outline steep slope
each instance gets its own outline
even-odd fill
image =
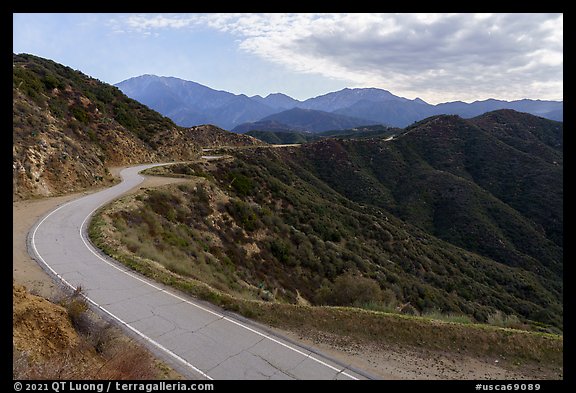
[[[178,127],[169,119],[128,97],[115,87],[106,84],[72,69],[49,60],[26,54],[13,54],[13,198],[18,199],[67,193],[110,184],[112,178],[106,167],[156,161],[185,160],[193,159],[201,155],[201,145],[210,145],[210,140],[227,140],[231,145],[254,144],[254,140],[211,127],[206,128],[200,137],[197,130]]]
[[[196,144],[203,147],[220,147],[225,146],[229,147],[234,146],[234,147],[241,146],[253,146],[264,145],[267,143],[248,135],[240,135],[222,129],[213,125],[199,125],[201,126],[196,126],[186,129],[186,136]]]
[[[177,128],[170,120],[128,98],[115,88],[104,84],[79,72],[45,59],[29,55],[13,55],[13,193],[16,198],[24,198],[36,195],[49,195],[80,190],[90,186],[103,185],[110,179],[105,166],[151,161],[161,156],[160,152]],[[186,155],[190,157],[197,153],[192,148]]]
[[[519,157],[529,156],[530,160],[504,162],[500,165],[484,165],[481,171],[471,171],[475,182],[536,223],[545,233],[547,237],[562,248],[563,240],[563,124],[534,116],[520,114],[512,110],[498,110],[474,118],[469,121],[508,146]],[[479,149],[475,152],[480,160],[488,158],[491,153]],[[516,173],[514,180],[509,182],[500,173]]]
[[[291,149],[259,149],[234,153],[236,159],[204,166],[174,167],[175,172],[201,176],[204,182],[146,194],[132,211],[112,214],[109,219],[123,235],[126,249],[140,250],[131,238],[147,239],[146,244],[159,244],[156,250],[146,249],[145,257],[155,255],[166,268],[200,279],[231,293],[265,297],[283,302],[343,305],[382,308],[407,305],[415,312],[439,311],[466,314],[481,322],[498,312],[516,316],[527,323],[551,325],[562,329],[563,269],[563,246],[555,241],[562,236],[562,210],[563,190],[561,162],[549,162],[550,154],[562,154],[557,148],[563,124],[512,111],[498,111],[470,121],[447,115],[431,117],[408,128],[391,140],[382,137],[363,140],[328,139]]]
[[[443,239],[511,266],[519,266],[554,280],[562,276],[562,248],[560,240],[562,217],[562,163],[547,162],[537,155],[529,155],[502,142],[489,133],[456,116],[438,116],[418,123],[390,142],[324,143],[332,145],[315,144],[302,149],[303,159],[316,174],[337,190],[353,200],[386,208],[403,219],[414,224]],[[517,118],[535,117],[516,113]],[[557,126],[562,124],[548,121]]]
[[[497,233],[508,248],[498,248],[500,243],[484,232],[502,225],[537,236],[528,222],[516,212],[465,179],[430,167],[419,173],[398,173],[422,192],[431,193],[423,202],[433,201],[438,218],[436,236],[418,221],[400,220],[384,204],[394,205],[399,215],[412,208],[410,202],[418,198],[416,191],[397,183],[398,190],[380,181],[366,169],[371,162],[385,171],[411,163],[395,164],[395,153],[381,154],[393,141],[345,141],[331,139],[292,149],[262,149],[240,150],[234,153],[235,159],[207,164],[178,165],[171,168],[175,173],[191,175],[191,183],[148,192],[135,198],[138,203],[122,202],[126,209],[113,208],[101,217],[108,223],[105,239],[112,235],[115,240],[104,247],[114,255],[121,251],[123,260],[143,271],[149,271],[150,258],[175,274],[205,282],[221,291],[245,298],[298,304],[337,305],[420,313],[433,312],[464,314],[483,323],[498,315],[511,315],[536,329],[553,326],[562,329],[562,284],[554,265],[516,251],[502,233]],[[442,230],[453,236],[448,222],[453,222],[456,229],[467,234],[460,239],[441,240]],[[516,259],[515,263],[495,260],[490,253],[500,256],[506,252]],[[485,247],[472,252],[474,240]]]

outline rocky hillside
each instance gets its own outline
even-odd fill
[[[169,119],[124,95],[119,89],[52,61],[27,54],[13,54],[13,196],[14,200],[40,196],[48,196],[77,191],[109,184],[112,180],[106,167],[148,162],[193,159],[201,155],[201,147],[223,142],[230,145],[254,144],[259,143],[252,138],[235,135],[211,126],[201,126],[188,129],[177,126]]]
[[[66,310],[63,306],[52,303],[45,299],[28,293],[25,287],[18,285],[13,285],[13,345],[15,350],[27,353],[31,361],[47,359],[56,355],[61,351],[78,346],[80,339],[69,318]]]
[[[15,199],[26,198],[33,196],[45,196],[81,190],[88,187],[105,185],[111,179],[106,166],[155,161],[175,153],[167,142],[178,137],[179,130],[171,121],[126,97],[117,89],[57,63],[30,55],[13,55],[13,192]],[[198,154],[199,149],[195,147],[181,155],[191,157]]]

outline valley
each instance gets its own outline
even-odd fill
[[[186,126],[123,94],[121,90],[48,60],[25,54],[14,55],[13,102],[13,205],[22,220],[15,258],[26,261],[13,266],[15,294],[23,291],[15,285],[25,284],[48,298],[56,286],[26,254],[24,234],[42,216],[58,206],[53,218],[67,210],[60,203],[86,192],[85,202],[123,190],[86,206],[67,213],[87,229],[92,244],[116,262],[69,257],[82,242],[69,243],[51,263],[82,286],[93,305],[129,314],[117,320],[136,324],[147,337],[161,337],[172,351],[179,351],[178,337],[189,337],[204,355],[193,358],[202,372],[220,379],[257,377],[256,369],[271,377],[310,378],[306,367],[294,374],[303,359],[293,358],[286,374],[260,365],[273,350],[260,341],[265,333],[246,339],[247,350],[231,342],[209,345],[202,340],[220,330],[227,319],[278,334],[282,342],[305,342],[337,360],[333,372],[350,363],[350,376],[376,376],[387,379],[563,379],[564,286],[563,249],[563,123],[510,109],[456,115],[431,113],[400,127],[354,120],[344,108],[366,105],[368,96],[400,103],[425,106],[424,102],[405,100],[379,89],[349,89],[307,102],[308,108],[295,108],[289,97],[274,94],[270,99],[241,97],[244,106],[258,102],[256,114],[237,120],[237,124],[262,120],[266,129],[237,134],[207,122]],[[199,316],[187,308],[167,314],[154,304],[171,304],[174,298],[155,299],[149,292],[122,296],[127,288],[143,289],[142,282],[161,287],[160,297],[172,293],[185,304],[194,303],[211,310],[211,316]],[[46,226],[43,255],[49,255],[77,230],[57,222]],[[147,164],[148,183],[137,188],[119,182],[119,168],[130,168]],[[139,280],[118,286],[104,274],[111,269]],[[235,98],[220,91],[221,104],[233,113]],[[272,101],[290,114],[290,121],[267,109]],[[156,98],[168,88],[155,79]],[[197,107],[198,113],[208,116],[213,109]],[[354,101],[349,97],[362,95],[366,101]],[[183,90],[187,83],[172,79]],[[187,323],[173,322],[186,315]],[[28,206],[43,206],[42,213]],[[93,270],[81,273],[88,264]]]
[[[434,344],[434,340],[428,341],[428,345],[433,344],[437,349],[423,349],[421,341],[415,336],[414,346],[401,345],[397,341],[400,336],[396,337],[397,332],[392,334],[391,340],[382,344],[377,343],[371,334],[362,339],[351,334],[352,330],[347,330],[345,334],[337,331],[328,332],[338,326],[345,327],[344,320],[360,316],[353,313],[348,316],[343,308],[340,312],[342,322],[309,327],[304,321],[310,318],[305,313],[300,318],[288,310],[274,313],[275,308],[268,308],[266,315],[272,321],[280,317],[282,323],[274,322],[275,325],[285,327],[274,329],[277,333],[317,347],[322,351],[344,360],[348,363],[385,379],[512,379],[555,379],[559,377],[559,369],[546,366],[531,366],[532,362],[527,362],[517,359],[510,363],[505,359],[511,359],[514,346],[519,353],[544,347],[537,336],[532,337],[520,351],[517,346],[523,346],[520,336],[513,340],[514,345],[503,352],[497,352],[479,357],[475,354],[469,337],[462,348],[468,347],[471,351],[471,355],[467,355],[459,350],[456,354],[446,350],[444,342]],[[45,296],[50,296],[45,287],[54,287],[53,280],[39,269],[35,261],[23,255],[14,261],[17,268],[15,275],[16,282],[22,282],[35,291],[39,291]],[[50,202],[55,208],[60,198],[55,200],[21,201],[16,215],[20,218],[19,222],[30,225],[37,219],[33,214],[40,214],[36,205],[46,212]],[[147,177],[145,182],[138,188],[142,191],[149,190],[167,183],[189,181],[181,178]],[[548,355],[544,358],[536,352],[532,356],[551,366]],[[30,280],[32,276],[26,270],[40,270],[34,281]],[[408,320],[409,326],[426,321]],[[482,346],[486,345],[487,336],[481,335]],[[110,168],[111,173],[118,174],[120,168]],[[495,337],[494,344],[496,348],[502,338]],[[423,329],[429,330],[433,325],[424,324]],[[463,325],[465,337],[470,334]],[[173,373],[167,376],[173,379],[177,376]],[[336,316],[328,316],[327,320],[333,320]],[[451,325],[439,324],[440,328]],[[15,250],[21,248],[15,244]],[[391,325],[387,323],[386,330]],[[135,188],[132,193],[139,191]],[[15,240],[21,239],[16,235]],[[22,236],[27,232],[23,231]]]
[[[159,193],[176,195],[175,188],[183,189],[185,184],[179,186],[147,191],[119,201],[95,220],[97,232],[93,238],[106,252],[142,274],[171,285],[187,293],[266,324],[300,339],[313,338],[314,344],[338,354],[343,350],[358,366],[363,365],[376,374],[386,378],[453,378],[462,379],[478,377],[501,375],[511,378],[521,369],[528,370],[539,378],[548,378],[555,374],[554,368],[538,369],[533,365],[543,363],[550,365],[557,362],[555,336],[475,325],[461,315],[446,315],[423,313],[421,317],[401,315],[394,309],[374,309],[362,312],[356,308],[311,306],[297,293],[296,306],[279,298],[280,291],[272,291],[270,286],[246,285],[246,280],[224,278],[235,271],[219,266],[219,260],[212,259],[216,252],[193,251],[199,261],[190,263],[196,266],[191,272],[179,270],[166,259],[171,255],[175,256],[174,262],[182,261],[183,257],[170,248],[163,248],[164,259],[152,256],[153,250],[131,249],[130,243],[122,244],[121,238],[136,229],[116,231],[113,225],[102,223],[122,212],[133,215],[134,209],[150,196]],[[176,240],[167,243],[184,245],[185,239],[181,231],[168,236],[166,222],[160,224],[163,232],[162,236]],[[152,239],[148,239],[151,220],[150,213],[141,214],[146,217],[145,232],[139,232],[139,237],[144,240],[141,244],[160,244]],[[203,244],[204,250],[209,249],[215,238],[198,234],[195,242]],[[191,177],[189,186],[200,187],[204,184],[205,176]],[[391,358],[403,359],[417,368],[395,366]],[[452,361],[458,355],[462,363],[456,368],[444,367]],[[223,196],[211,193],[211,200],[224,200]],[[490,370],[490,364],[496,356],[498,366]],[[370,365],[365,363],[367,358],[381,359]],[[473,364],[479,367],[467,374],[467,368]],[[164,169],[155,167],[154,174],[163,173]],[[520,321],[506,326],[519,328]],[[243,284],[239,287],[226,288],[239,282]],[[176,165],[176,173],[182,172],[180,165]],[[483,359],[477,364],[471,359]],[[217,164],[212,162],[202,169]]]
[[[118,231],[120,243],[108,248],[118,250],[126,247],[144,257],[157,261],[176,272],[194,277],[237,295],[244,293],[250,298],[264,297],[291,303],[345,305],[386,309],[408,302],[417,314],[439,309],[446,313],[464,314],[483,323],[496,311],[494,304],[504,304],[526,323],[547,324],[561,328],[553,319],[542,320],[543,315],[561,315],[561,288],[554,284],[560,279],[554,267],[556,245],[543,237],[541,246],[523,250],[520,245],[503,246],[499,254],[482,254],[483,244],[494,240],[476,236],[473,243],[464,243],[448,237],[443,241],[426,233],[416,219],[400,221],[386,209],[384,200],[375,205],[362,198],[372,197],[365,191],[384,186],[356,174],[347,176],[348,167],[358,172],[345,155],[357,142],[325,142],[297,148],[236,150],[229,159],[208,164],[179,164],[171,167],[171,173],[196,178],[193,185],[149,192],[141,197],[134,210],[123,208],[105,218]],[[331,155],[329,172],[312,173],[307,158],[326,163],[324,154]],[[354,276],[367,278],[357,289],[336,289],[336,285],[353,285]],[[343,194],[322,181],[319,176],[336,183],[347,192],[354,190],[358,194]],[[463,219],[461,226],[471,221],[493,225],[488,217]],[[490,203],[491,209],[498,208],[494,201],[484,202],[480,198],[478,215],[485,214],[482,203]],[[522,233],[515,229],[513,241],[520,236],[530,236],[533,243],[535,232]],[[329,293],[342,293],[351,291],[350,298],[337,299]],[[452,223],[451,229],[470,232],[467,228],[458,229],[458,221],[447,217]],[[460,215],[474,213],[473,209],[468,207],[455,213]],[[551,266],[530,264],[550,258]],[[393,147],[394,143],[384,141],[378,148]],[[158,247],[141,248],[143,240]],[[520,274],[517,263],[527,263]],[[445,260],[451,260],[451,269],[447,270]],[[521,219],[517,212],[508,219]],[[394,144],[400,144],[403,137],[397,137]],[[551,256],[543,257],[547,246]],[[163,169],[154,169],[154,174],[162,173]],[[353,186],[345,185],[349,181],[357,182]],[[334,170],[338,177],[328,177]],[[495,292],[484,292],[491,287]],[[431,185],[421,188],[432,190]],[[445,189],[453,186],[442,184]]]

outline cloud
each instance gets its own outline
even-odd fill
[[[281,65],[292,71],[317,74],[329,78],[348,81],[351,87],[380,87],[408,97],[419,96],[431,102],[454,100],[469,100],[492,97],[507,99],[529,98],[562,99],[563,57],[563,14],[375,14],[208,14],[138,15],[127,17],[122,28],[143,33],[159,29],[208,28],[231,34],[238,40],[240,50]]]
[[[189,26],[193,21],[193,19],[180,16],[173,16],[155,15],[142,14],[138,15],[129,15],[124,19],[120,21],[114,19],[115,24],[121,23],[124,24],[127,31],[149,33],[153,30],[166,28],[177,29],[183,28]]]

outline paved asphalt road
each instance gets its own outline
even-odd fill
[[[121,172],[123,182],[113,187],[81,198],[60,206],[42,218],[31,230],[28,237],[28,246],[31,254],[46,270],[72,288],[81,286],[88,300],[109,318],[113,319],[188,378],[199,379],[368,379],[367,375],[359,370],[354,371],[342,364],[321,354],[316,350],[295,343],[277,336],[252,322],[181,294],[130,271],[118,263],[104,256],[89,243],[86,232],[89,219],[96,209],[138,185],[144,178],[137,172],[156,165],[143,165],[126,169]]]

